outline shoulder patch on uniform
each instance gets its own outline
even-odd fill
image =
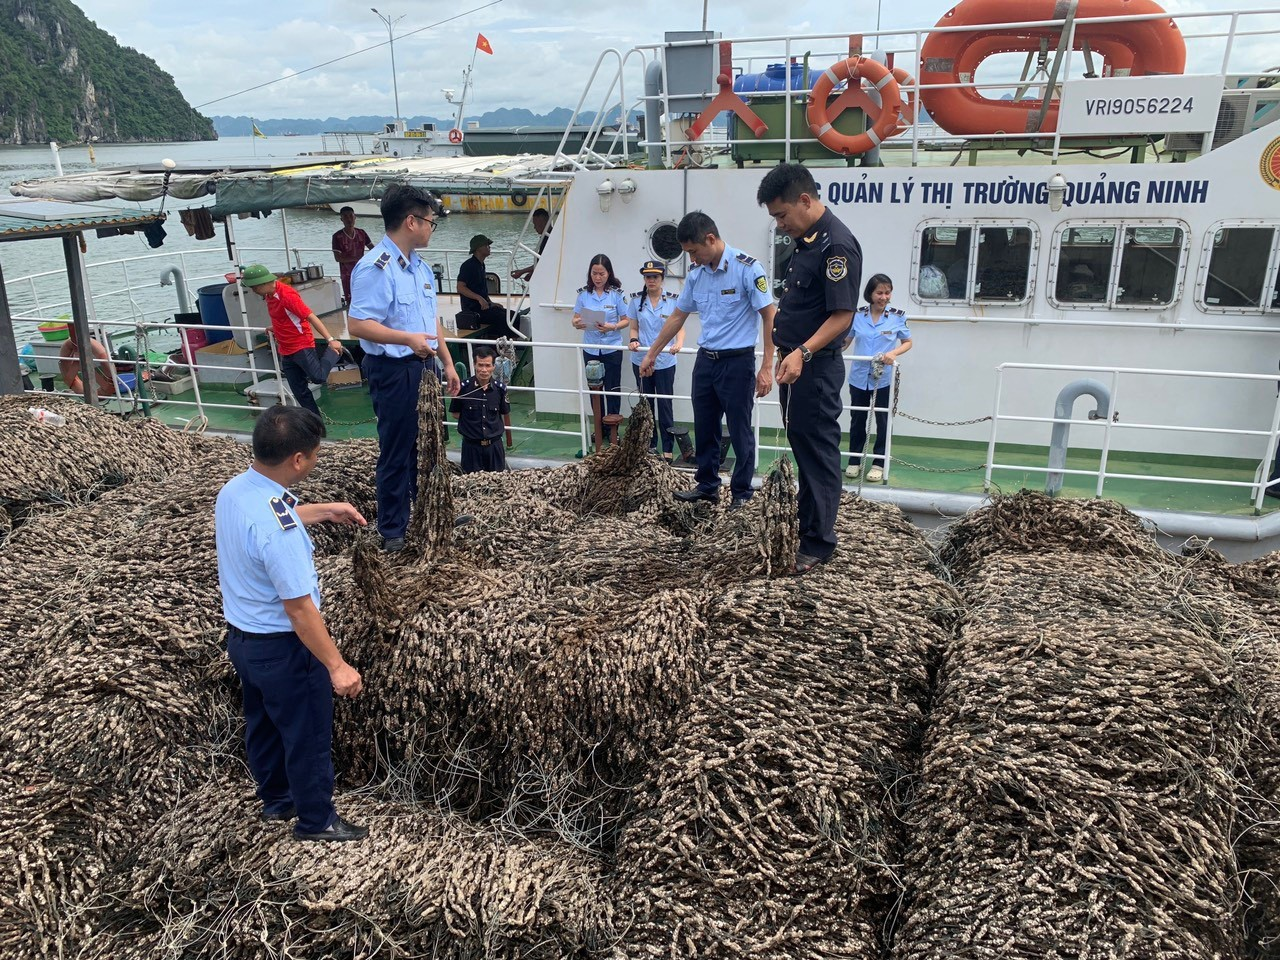
[[[674,293],[668,291],[664,291],[663,295],[663,299],[675,300],[678,299],[678,295]]]
[[[740,253],[735,257],[738,261],[748,266],[756,263],[756,259],[745,253]]]
[[[644,291],[638,291],[628,295],[628,298],[632,300],[637,300],[644,296]]]
[[[885,311],[889,313],[898,316],[905,316],[905,312],[903,309],[892,306],[888,306]]]
[[[841,256],[835,256],[827,259],[826,264],[825,275],[829,281],[836,282],[842,281],[847,276],[848,268],[848,262],[847,257]]]
[[[286,531],[295,528],[297,524],[282,498],[278,497],[271,497],[270,502],[273,513],[281,529]]]
[[[585,285],[577,289],[577,293],[583,293],[588,292],[589,286]]]
[[[375,266],[380,269],[385,269],[391,258],[390,252],[384,251],[374,261]]]
[[[768,293],[769,289],[768,279],[763,274],[762,276],[757,277],[755,283],[756,288],[762,293]]]

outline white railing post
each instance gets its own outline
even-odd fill
[[[999,364],[996,369],[996,381],[991,420],[991,429],[989,438],[983,486],[984,493],[990,493],[992,472],[995,455],[996,442],[1002,394],[1002,384],[1004,368],[1004,364]]]
[[[1119,371],[1112,369],[1111,374],[1110,409],[1105,417],[1103,443],[1095,494],[1098,499],[1102,497],[1105,482],[1107,465],[1111,446],[1112,426],[1115,418],[1119,379]]]
[[[1280,431],[1280,392],[1278,392],[1273,407],[1273,415],[1268,440],[1266,457],[1263,462],[1262,467],[1263,477],[1267,478],[1257,488],[1254,494],[1254,507],[1255,513],[1261,512],[1262,502],[1267,490],[1271,469],[1277,454],[1277,436]]]

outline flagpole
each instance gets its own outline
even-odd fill
[[[256,140],[258,139],[256,133],[256,121],[251,115],[251,139],[253,146],[253,154],[256,159]]]
[[[464,115],[467,91],[467,87],[471,85],[473,72],[479,49],[478,39],[476,44],[473,48],[473,57],[468,72],[467,81],[464,85],[464,91],[462,101],[459,111],[458,122],[458,128],[463,130]]]

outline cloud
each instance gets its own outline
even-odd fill
[[[269,7],[260,0],[221,0],[217,5],[175,4],[168,0],[79,0],[84,13],[126,45],[150,55],[172,76],[191,104],[205,103],[275,79],[278,83],[203,107],[203,113],[253,113],[259,117],[331,117],[392,113],[393,96],[385,27],[370,11],[370,0],[274,0]],[[687,0],[651,0],[643,4],[586,0],[508,0],[421,32],[409,32],[482,5],[486,0],[463,0],[447,7],[400,0],[372,0],[385,14],[406,16],[397,26],[396,63],[402,113],[444,115],[449,111],[439,91],[445,87],[460,88],[463,70],[472,61],[476,32],[483,32],[493,45],[494,55],[478,55],[468,113],[513,106],[540,112],[576,103],[601,50],[661,42],[664,31],[699,29],[703,5]],[[711,5],[711,27],[729,36],[831,33],[832,39],[794,42],[791,53],[823,63],[839,55],[848,34],[874,30],[876,5],[868,0],[842,6],[816,0],[739,0]],[[947,0],[880,1],[884,29],[928,28],[945,12]],[[1232,57],[1232,69],[1245,69],[1267,59],[1267,38],[1241,38]],[[1222,55],[1221,41],[1197,42],[1187,69],[1216,70]],[[782,58],[783,47],[739,44],[736,57],[755,56],[751,70]],[[1218,9],[1216,0],[1167,0],[1166,6],[1176,13]],[[628,96],[642,90],[638,66],[627,79]],[[1274,0],[1244,0],[1242,6],[1264,9]],[[305,68],[341,57],[349,57],[308,73]],[[910,37],[899,37],[895,46],[910,47]],[[1202,22],[1207,27],[1224,25],[1220,19]]]

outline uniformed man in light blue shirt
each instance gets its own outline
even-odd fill
[[[263,805],[262,820],[275,821],[299,820],[293,834],[303,840],[341,841],[362,839],[369,831],[339,818],[332,802],[334,775],[331,754],[333,694],[354,698],[362,689],[361,675],[345,661],[329,634],[320,612],[321,597],[307,525],[320,522],[366,525],[363,516],[349,503],[300,504],[288,488],[306,478],[316,465],[325,428],[318,415],[299,407],[275,405],[261,412],[253,432],[254,461],[250,468],[224,485],[217,498],[215,510],[216,549],[229,656],[242,683],[247,761]]]
[[[366,356],[363,365],[377,422],[380,447],[375,476],[378,506],[377,524],[387,550],[394,552],[404,548],[412,501],[417,487],[418,392],[424,369],[446,378],[448,395],[456,397],[461,386],[446,341],[438,325],[434,274],[415,250],[427,246],[443,209],[438,200],[426,191],[397,183],[388,190],[380,205],[387,236],[361,259],[352,274],[352,300],[349,310],[348,331],[359,339]]]
[[[751,483],[755,468],[755,445],[751,422],[754,397],[764,397],[772,390],[774,301],[764,269],[756,259],[725,244],[713,219],[699,210],[683,216],[676,235],[694,265],[666,323],[646,354],[639,371],[642,377],[653,374],[658,356],[694,311],[700,314],[701,330],[693,373],[692,396],[697,464],[695,490],[677,492],[675,498],[687,502],[718,499],[722,420],[726,420],[736,461],[730,484],[730,509],[740,508],[753,494]],[[754,360],[755,348],[763,341],[763,361],[757,372]]]

